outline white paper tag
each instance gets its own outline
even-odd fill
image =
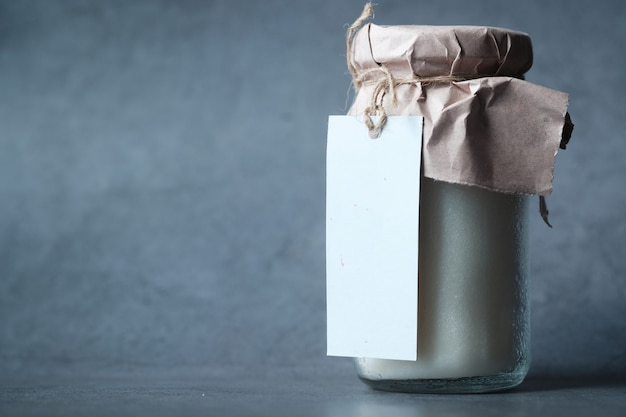
[[[422,116],[397,116],[389,117],[379,138],[371,140],[362,119],[351,116],[330,116],[327,149],[326,256],[327,278],[327,355],[332,356],[365,357],[386,359],[417,360],[418,241],[420,169],[422,140]]]

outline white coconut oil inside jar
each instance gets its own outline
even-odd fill
[[[420,197],[420,210],[418,300],[418,349],[416,362],[365,358],[356,358],[356,364],[360,378],[375,388],[390,390],[422,392],[468,392],[501,390],[517,385],[522,381],[529,367],[529,315],[527,293],[527,263],[528,196],[516,194],[505,194],[476,187],[448,183],[422,178]]]

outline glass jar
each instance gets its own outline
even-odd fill
[[[566,126],[568,95],[524,81],[522,76],[532,65],[532,49],[529,35],[504,29],[466,26],[379,26],[369,23],[361,28],[371,11],[365,12],[349,30],[347,58],[357,94],[348,114],[364,118],[371,137],[375,139],[384,125],[387,115],[423,115],[422,162],[419,235],[417,361],[408,361],[368,358],[355,358],[359,378],[375,389],[408,392],[464,393],[496,391],[511,388],[521,383],[529,369],[528,242],[528,197],[533,194],[543,196],[550,194],[555,158]],[[370,116],[379,116],[377,125]]]

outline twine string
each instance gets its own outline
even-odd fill
[[[368,2],[365,5],[363,10],[361,14],[352,24],[349,28],[346,39],[347,60],[347,64],[352,76],[353,81],[355,84],[355,88],[359,89],[359,85],[356,80],[358,77],[356,66],[354,64],[351,56],[352,52],[352,47],[353,39],[356,33],[371,16],[373,15],[374,11],[372,3]]]
[[[353,84],[357,92],[363,85],[374,85],[370,103],[363,113],[365,123],[368,129],[369,134],[372,139],[378,138],[387,120],[387,114],[383,102],[385,96],[390,96],[391,106],[395,108],[397,104],[396,88],[401,85],[413,84],[448,83],[482,77],[478,75],[470,76],[450,75],[422,77],[416,76],[409,78],[396,78],[386,65],[380,64],[376,67],[359,71],[353,61],[353,44],[356,33],[374,13],[372,4],[367,2],[361,14],[349,28],[346,40],[346,54],[348,67],[352,76]],[[377,123],[371,118],[379,115]]]

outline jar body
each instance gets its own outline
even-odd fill
[[[527,291],[528,251],[528,196],[499,193],[475,187],[441,182],[422,177],[420,199],[419,266],[418,289],[418,345],[416,361],[404,361],[363,358],[357,358],[355,362],[360,379],[375,389],[408,392],[447,392],[452,393],[497,391],[511,388],[521,383],[528,370],[530,360],[529,345],[529,311]]]

